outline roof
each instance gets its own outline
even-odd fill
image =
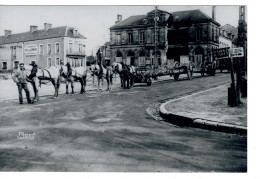
[[[173,12],[170,18],[168,19],[170,19],[172,23],[181,23],[196,22],[211,21],[218,25],[221,25],[215,21],[204,13],[198,9],[196,10],[181,11]]]
[[[57,27],[48,29],[47,31],[43,30],[37,30],[31,33],[30,31],[22,33],[8,35],[7,37],[3,36],[0,36],[0,45],[14,43],[29,41],[47,39],[61,37],[72,37],[76,38],[73,36],[73,29],[71,26],[70,28],[66,26],[60,26],[62,27]],[[79,35],[77,38],[81,38],[86,39],[86,37],[85,37],[79,33]]]
[[[126,26],[132,26],[141,25],[145,25],[145,24],[143,20],[147,18],[147,15],[137,15],[135,16],[131,16],[124,20],[118,23],[111,27],[110,28],[110,29],[123,27]]]
[[[158,10],[158,12],[171,14],[171,15],[168,20],[171,20],[172,23],[178,23],[197,22],[206,22],[211,21],[220,26],[220,24],[215,21],[213,21],[211,17],[208,16],[198,9],[197,10],[179,11],[171,13],[165,12],[167,11]],[[116,24],[109,28],[112,29],[121,28],[127,26],[138,26],[143,25],[143,26],[147,25],[151,25],[150,22],[151,24],[150,20],[147,24],[144,19],[147,19],[149,14],[153,13],[155,11],[153,10],[145,15],[141,15],[131,16],[128,18]]]
[[[236,41],[238,37],[238,28],[235,27],[229,24],[227,24],[225,25],[220,28],[221,30],[225,30],[227,34],[228,38],[229,38],[234,41]],[[233,40],[232,38],[233,35]]]
[[[227,33],[228,34],[229,34],[237,36],[238,34],[238,28],[235,27],[229,24],[227,24],[223,26],[222,25],[221,29],[226,31]]]

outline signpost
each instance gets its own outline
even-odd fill
[[[244,57],[244,52],[242,47],[238,47],[240,48],[231,48],[229,51],[229,55],[231,59],[231,75],[232,81],[231,88],[234,93],[235,91],[235,95],[236,97],[233,105],[232,103],[231,106],[237,106],[240,102],[241,104],[240,97],[240,57]],[[237,80],[236,87],[235,89],[235,85],[234,75],[233,62],[233,58],[238,58],[236,64],[237,73],[237,77],[236,82]]]

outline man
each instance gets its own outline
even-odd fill
[[[29,104],[33,103],[33,102],[30,98],[30,94],[27,84],[26,77],[27,79],[26,72],[24,66],[23,62],[22,64],[21,62],[19,66],[21,68],[15,72],[12,77],[15,83],[17,84],[18,88],[19,96],[19,100],[20,104],[23,104],[23,101],[22,90],[23,88],[26,94],[27,100]]]

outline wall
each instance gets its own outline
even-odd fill
[[[23,43],[14,43],[10,44],[0,45],[0,70],[2,70],[2,62],[7,62],[7,70],[12,69],[13,69],[15,60],[16,61],[19,61],[19,63],[23,62],[23,58],[22,53]]]
[[[47,39],[32,41],[24,42],[24,51],[23,56],[25,65],[26,64],[30,64],[32,60],[37,62],[35,63],[39,66],[37,67],[43,67],[41,68],[47,67],[47,60],[50,56],[51,60],[51,64],[52,66],[56,65],[55,60],[56,58],[60,58],[60,60],[64,60],[64,57],[63,38],[61,37],[57,38]],[[37,47],[37,52],[31,52],[33,53],[27,52],[26,53],[26,49],[30,46],[34,46]],[[56,43],[60,43],[60,52],[58,53],[56,53],[55,49]],[[48,44],[51,44],[51,52],[52,53],[48,54],[47,49]],[[43,52],[41,55],[40,51],[40,47],[41,43],[43,46]]]

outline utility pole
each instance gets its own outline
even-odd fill
[[[157,12],[158,14],[158,6],[155,6],[155,9],[154,14],[155,12],[154,19],[154,23],[155,21],[154,26],[154,67],[156,63],[155,63],[156,61],[159,65],[157,57],[157,51],[158,35],[158,24],[157,22],[159,19]]]

